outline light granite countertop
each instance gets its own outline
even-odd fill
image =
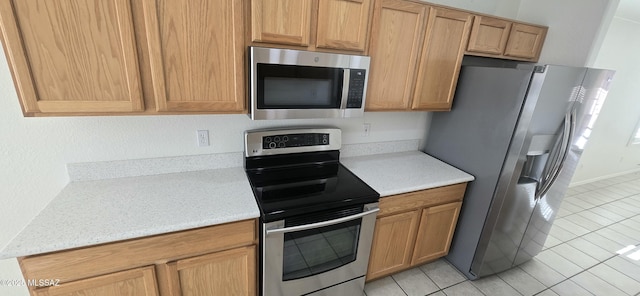
[[[450,185],[474,180],[473,176],[420,151],[405,152],[376,155],[372,155],[342,158],[341,163],[364,181],[381,195],[381,197],[414,191]]]
[[[185,163],[184,157],[178,158],[139,160],[128,162],[97,163],[86,168],[82,165],[73,169],[72,181],[0,252],[0,259],[39,254],[136,238],[255,218],[259,217],[259,210],[244,170],[241,166],[241,155],[233,153],[227,155],[201,156],[219,165],[221,159],[230,166],[211,170],[200,170],[186,166],[185,170],[197,170],[179,172],[181,163]],[[384,196],[449,185],[474,180],[472,176],[419,151],[397,152],[392,150],[405,149],[394,143],[385,146],[373,145],[362,149],[379,151],[381,147],[392,152],[362,156],[342,157],[341,162],[364,181]],[[115,171],[115,167],[131,169]],[[417,142],[407,146],[417,148]],[[106,179],[91,180],[102,176]],[[122,175],[113,175],[117,171]],[[196,163],[200,163],[199,155]]]
[[[1,259],[44,253],[189,229],[260,217],[259,210],[243,167],[234,167],[210,170],[87,181],[71,182],[0,253]]]

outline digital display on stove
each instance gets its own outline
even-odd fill
[[[263,149],[272,149],[293,147],[314,146],[329,145],[330,141],[328,133],[306,133],[302,134],[286,134],[271,136],[266,136],[262,138]]]

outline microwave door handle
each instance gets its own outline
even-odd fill
[[[347,108],[347,104],[349,88],[350,74],[351,70],[347,68],[343,69],[343,75],[342,94],[340,106],[340,109],[343,110]]]
[[[323,227],[337,224],[349,221],[358,219],[368,215],[376,214],[379,210],[379,208],[375,208],[364,212],[349,216],[326,221],[319,222],[305,225],[296,226],[285,228],[274,229],[266,230],[267,235],[279,233],[285,233],[294,232]]]

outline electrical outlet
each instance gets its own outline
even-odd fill
[[[209,138],[209,131],[207,130],[197,130],[197,143],[199,147],[203,147],[208,146],[210,145]]]
[[[363,128],[364,136],[369,136],[370,134],[371,124],[369,123],[363,123]]]

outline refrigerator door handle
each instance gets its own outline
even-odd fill
[[[570,146],[574,137],[576,121],[576,109],[574,105],[570,111],[565,114],[563,135],[560,153],[552,167],[550,173],[541,181],[541,185],[536,195],[535,200],[539,199],[547,193],[558,177],[564,165],[566,159],[570,150]]]

